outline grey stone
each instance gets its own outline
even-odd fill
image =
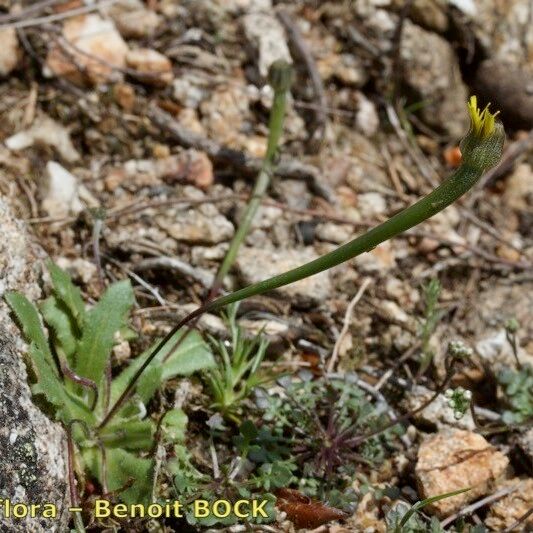
[[[162,22],[162,18],[154,11],[146,8],[141,0],[121,0],[109,6],[108,13],[115,23],[119,31],[124,38],[139,38],[151,37]]]
[[[266,78],[270,65],[275,61],[281,59],[291,63],[292,61],[286,40],[284,30],[277,18],[268,12],[253,12],[244,16],[242,22],[245,35],[252,46],[256,49],[258,57],[258,65],[259,71],[262,77]]]
[[[427,511],[436,514],[440,518],[450,515],[464,507],[468,503],[493,492],[497,484],[504,476],[509,462],[506,456],[496,449],[482,436],[474,432],[448,428],[427,437],[422,443],[418,451],[418,459],[415,469],[415,475],[418,487],[419,498],[423,499],[450,492],[466,487],[470,487],[470,491],[432,503],[426,507]]]
[[[217,208],[211,204],[205,204],[198,209],[194,208],[185,210],[181,209],[169,210],[162,215],[156,217],[155,220],[159,227],[167,232],[170,236],[179,241],[195,244],[217,244],[229,240],[233,236],[234,230],[233,224],[220,214]]]
[[[318,257],[314,250],[310,247],[299,249],[267,250],[263,248],[251,247],[241,247],[235,263],[245,284],[249,284],[258,282],[299,266]],[[332,292],[331,280],[328,272],[323,272],[316,275],[278,289],[277,291],[296,305],[301,306],[314,305],[322,302],[329,298]]]
[[[0,41],[2,42],[2,46],[0,49],[0,76],[4,77],[9,75],[15,68],[19,62],[21,55],[20,49],[15,28],[5,28],[0,30]]]
[[[451,46],[448,42],[436,34],[426,31],[406,20],[402,36],[401,47],[402,70],[405,83],[418,94],[420,99],[426,102],[421,111],[421,116],[427,124],[444,131],[455,137],[459,137],[466,131],[468,124],[468,119],[464,109],[467,98],[467,90],[462,81],[457,59]]]
[[[23,225],[13,217],[5,200],[0,196],[0,225],[2,229],[2,238],[0,242],[0,421],[0,447],[2,454],[0,465],[0,499],[9,499],[12,503],[37,504],[50,503],[56,506],[57,518],[26,517],[21,519],[8,518],[0,511],[0,531],[13,532],[35,532],[66,531],[69,518],[65,436],[60,426],[49,419],[32,401],[25,367],[22,358],[25,348],[17,328],[11,319],[8,307],[3,299],[4,292],[14,290],[21,291],[31,300],[38,298],[40,291],[37,281],[40,274],[42,253],[37,247],[32,245]]]
[[[503,2],[499,0],[486,0],[482,2],[476,2],[476,12],[472,18],[472,27],[475,34],[482,44],[489,56],[508,65],[524,68],[531,74],[533,73],[533,24],[531,24],[531,0],[507,0]]]
[[[347,242],[354,234],[352,225],[338,224],[331,222],[326,222],[317,225],[316,230],[316,237],[320,240],[340,244]]]

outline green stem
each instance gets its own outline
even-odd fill
[[[236,291],[206,304],[205,311],[215,311],[231,303],[287,285],[329,269],[372,249],[387,240],[417,225],[436,214],[454,202],[472,187],[481,178],[482,172],[468,165],[463,165],[439,186],[422,199],[361,236],[338,248],[333,251],[299,267]]]
[[[381,243],[417,225],[441,211],[454,202],[470,189],[480,178],[487,169],[495,165],[501,157],[505,135],[502,124],[494,122],[494,116],[486,110],[480,114],[474,99],[473,104],[476,112],[471,113],[472,127],[462,142],[463,164],[449,177],[431,192],[414,204],[398,213],[383,223],[335,250],[301,266],[216,299],[207,302],[179,322],[156,347],[133,377],[123,393],[101,423],[100,428],[106,425],[119,409],[132,390],[140,376],[163,347],[179,329],[204,313],[217,311],[229,304],[282,287],[329,269],[372,249]]]
[[[223,282],[225,277],[234,263],[239,249],[250,229],[253,220],[260,205],[261,201],[269,186],[275,165],[275,158],[279,141],[282,135],[287,93],[290,87],[291,75],[291,66],[283,61],[275,61],[271,67],[269,75],[269,82],[274,90],[273,104],[271,109],[269,121],[269,132],[266,152],[259,175],[252,192],[249,202],[241,220],[238,228],[231,242],[227,253],[217,273],[210,292],[211,296],[215,296]]]

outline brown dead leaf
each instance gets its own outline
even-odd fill
[[[287,518],[299,529],[305,528],[312,529],[316,528],[331,521],[345,519],[348,515],[344,512],[338,509],[330,507],[321,502],[311,499],[300,492],[293,489],[284,488],[276,490],[277,501],[276,505],[279,509],[287,514]]]

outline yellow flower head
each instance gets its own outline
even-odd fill
[[[472,128],[473,132],[478,136],[482,138],[487,138],[494,132],[495,126],[495,118],[498,114],[500,112],[492,113],[489,110],[490,102],[481,112],[477,105],[477,96],[472,95],[467,105],[471,120]]]

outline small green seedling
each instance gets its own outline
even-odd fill
[[[418,516],[418,512],[426,506],[438,501],[459,495],[470,490],[470,488],[464,488],[456,491],[446,493],[427,498],[416,503],[410,507],[402,503],[388,513],[386,517],[387,533],[443,533],[444,529],[440,525],[439,521],[435,518],[432,519],[429,525]]]
[[[519,330],[520,325],[517,319],[513,317],[508,320],[505,324],[506,338],[512,349],[516,364],[517,369],[520,370],[521,368],[521,364],[518,355],[518,343],[517,334]]]
[[[438,308],[438,301],[441,290],[440,282],[436,279],[432,279],[423,289],[424,293],[425,309],[424,318],[420,328],[420,339],[422,346],[422,356],[418,373],[419,376],[425,373],[434,357],[434,353],[430,345],[431,337],[435,330],[442,316],[442,312]]]
[[[260,365],[264,357],[269,342],[260,334],[250,339],[246,337],[242,329],[237,323],[236,319],[238,304],[229,306],[225,320],[231,334],[231,340],[228,342],[211,337],[210,342],[216,355],[217,365],[204,373],[207,385],[213,400],[211,407],[217,410],[225,417],[236,422],[239,421],[240,404],[247,398],[254,388],[270,381],[272,377],[260,372]]]
[[[533,421],[533,369],[530,365],[524,364],[520,370],[515,371],[509,369],[499,373],[498,380],[503,389],[506,401],[509,407],[503,414],[503,421],[507,424],[521,424]]]
[[[447,389],[445,392],[445,396],[447,400],[448,404],[453,410],[455,419],[459,420],[465,415],[466,411],[470,408],[470,404],[472,399],[472,395],[471,391],[463,389],[462,387],[458,387],[455,389]]]
[[[210,350],[197,332],[192,332],[181,346],[163,362],[173,344],[158,353],[149,371],[138,381],[134,390],[111,423],[105,426],[101,425],[110,405],[122,394],[135,371],[151,356],[152,349],[139,356],[115,378],[111,380],[111,354],[118,335],[128,340],[135,335],[126,322],[135,299],[130,281],[121,281],[110,285],[97,303],[90,309],[86,309],[80,291],[65,272],[51,262],[48,265],[53,286],[52,294],[37,307],[22,294],[14,292],[7,293],[5,299],[13,311],[28,343],[29,367],[34,375],[32,391],[36,398],[44,401],[55,417],[65,425],[77,447],[76,463],[80,462],[100,483],[104,493],[116,493],[117,497],[127,503],[149,503],[152,499],[153,475],[154,464],[148,453],[154,445],[155,423],[146,416],[146,406],[158,388],[168,379],[206,369],[215,364]]]

